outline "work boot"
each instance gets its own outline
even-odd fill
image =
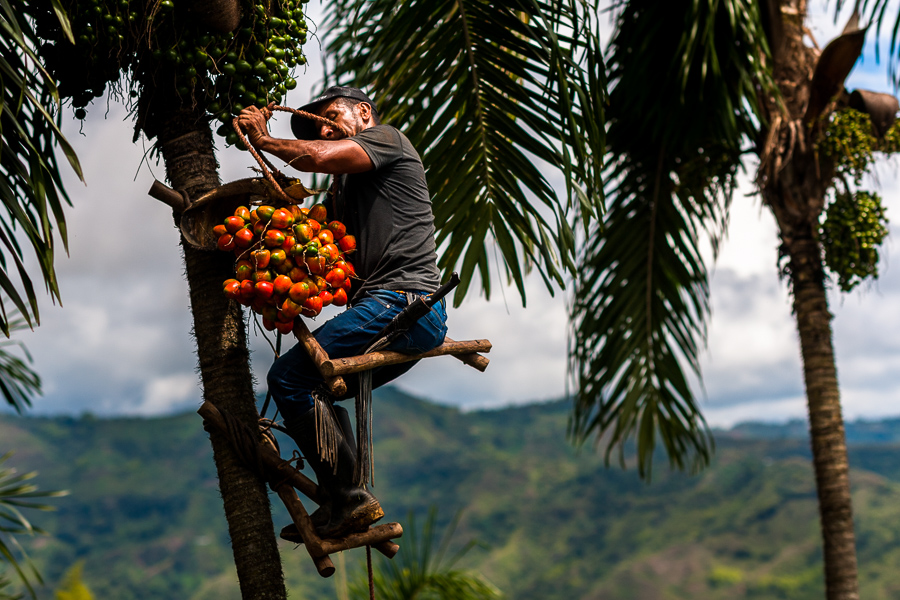
[[[322,506],[328,506],[327,514],[324,510],[316,511],[314,525],[321,538],[336,538],[352,532],[365,531],[373,523],[382,518],[384,513],[375,497],[365,488],[355,484],[356,456],[344,435],[337,435],[336,467],[321,458],[318,450],[315,407],[299,417],[285,420],[285,427],[289,435],[295,440],[302,455],[315,473],[320,490],[325,497]]]

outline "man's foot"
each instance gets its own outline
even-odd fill
[[[318,508],[310,517],[317,534],[322,539],[332,539],[341,537],[351,533],[365,532],[373,524],[382,518],[384,514],[377,500],[370,493],[366,492],[367,497],[361,498],[362,502],[353,507],[340,512],[337,523],[331,525],[329,517],[330,510],[328,505]],[[302,544],[303,540],[295,524],[291,523],[282,528],[280,534],[281,538],[294,543]]]

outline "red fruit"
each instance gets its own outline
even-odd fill
[[[333,243],[328,244],[322,247],[327,251],[327,258],[329,262],[334,262],[338,260],[341,255],[341,253],[337,246]]]
[[[342,288],[337,288],[333,293],[332,304],[336,306],[342,306],[346,305],[348,301],[348,297],[346,291]]]
[[[328,285],[326,281],[323,277],[313,276],[312,278],[320,293],[328,288]]]
[[[240,296],[239,297],[240,287],[240,282],[235,279],[229,279],[224,282],[223,286],[223,290],[227,298],[233,300],[238,300]]]
[[[284,294],[288,292],[294,284],[292,280],[288,276],[284,275],[280,275],[275,278],[273,283],[274,287],[274,292],[278,294]]]
[[[240,217],[234,216],[230,216],[225,218],[224,225],[228,233],[234,233],[245,226],[245,220]]]
[[[270,251],[269,267],[276,268],[284,263],[287,258],[287,254],[282,248],[277,248]]]
[[[295,266],[294,261],[290,258],[286,258],[279,266],[275,267],[275,271],[280,274],[284,275],[288,275]]]
[[[326,226],[332,233],[335,241],[341,239],[346,233],[346,228],[344,224],[339,221],[336,220],[329,222]]]
[[[355,276],[355,270],[351,263],[344,260],[338,260],[334,265],[335,268],[339,268],[343,270],[348,278]]]
[[[288,274],[288,275],[294,282],[298,282],[302,281],[306,278],[307,274],[303,268],[299,266],[294,266]]]
[[[355,236],[351,235],[346,235],[338,241],[338,246],[340,250],[346,253],[350,253],[356,249],[356,241]]]
[[[289,321],[275,321],[275,327],[279,333],[283,335],[287,335],[291,333],[294,325],[293,320]]]
[[[226,234],[219,237],[217,241],[217,247],[221,250],[225,251],[229,251],[233,250],[236,246],[234,238],[231,234]]]
[[[281,306],[281,310],[279,316],[281,320],[290,321],[299,316],[302,310],[303,306],[294,302],[294,301],[289,298],[284,300]]]
[[[234,235],[236,245],[241,248],[247,248],[251,246],[255,238],[253,232],[249,228],[245,227],[238,230]]]
[[[255,286],[253,281],[249,280],[241,281],[240,288],[240,297],[241,301],[248,304],[252,301],[255,296]]]
[[[279,229],[288,229],[293,225],[294,219],[291,213],[287,210],[280,208],[275,210],[270,220],[271,227],[272,226]]]
[[[216,237],[220,237],[223,235],[227,234],[228,232],[224,224],[218,224],[220,225],[216,225],[213,229],[213,232]]]
[[[234,211],[234,216],[242,218],[245,222],[251,220],[251,214],[249,208],[245,206],[240,206]]]
[[[253,226],[254,235],[261,238],[264,234],[269,224],[261,221],[257,221]]]
[[[273,282],[274,277],[271,271],[266,269],[259,269],[254,271],[252,276],[252,280],[254,283],[263,281],[266,282]]]
[[[306,247],[302,244],[296,243],[291,248],[289,252],[291,256],[296,257],[300,257],[302,258],[305,252]]]
[[[309,218],[306,223],[312,228],[313,236],[317,236],[321,228],[321,224],[316,220]]]
[[[261,280],[255,284],[256,297],[265,300],[271,298],[274,292],[274,285],[271,281]]]
[[[274,320],[269,318],[263,317],[262,322],[263,327],[267,330],[269,331],[273,331],[276,327],[275,322]]]
[[[338,268],[334,268],[329,270],[325,276],[325,278],[329,285],[333,288],[339,288],[343,283],[346,277],[345,273],[342,269]]]
[[[256,211],[260,221],[268,223],[271,219],[276,209],[274,207],[266,205],[262,205],[257,208]]]
[[[263,239],[263,242],[266,247],[273,248],[279,248],[284,244],[285,236],[283,231],[276,229],[270,229],[265,232]]]
[[[249,212],[250,218],[250,222],[255,225],[259,220],[259,216],[256,209],[254,209]]]
[[[268,319],[274,322],[278,316],[278,309],[276,305],[268,304],[262,309],[261,314],[264,319]]]
[[[296,243],[295,237],[287,233],[285,237],[285,241],[282,246],[285,251],[289,251]]]
[[[320,275],[324,274],[326,266],[325,258],[321,256],[316,256],[312,257],[308,256],[304,259],[310,274],[316,275]]]
[[[322,306],[324,307],[330,305],[333,299],[332,294],[326,290],[319,293],[318,296],[322,301]]]
[[[310,296],[303,305],[303,314],[307,316],[317,316],[321,311],[323,307],[323,302],[321,297],[317,295],[318,296]]]
[[[294,205],[290,205],[289,209],[294,219],[295,223],[299,221],[303,221],[306,217],[300,206]]]
[[[342,284],[341,288],[348,292],[351,290],[352,282],[351,284],[351,280],[348,276],[348,278],[346,278]]]
[[[249,279],[251,279],[253,270],[254,270],[252,264],[247,260],[239,260],[236,266],[236,276],[237,280],[242,281]]]
[[[267,305],[267,300],[259,297],[255,297],[250,305],[253,311],[259,314],[264,310]]]
[[[309,208],[308,218],[321,222],[325,222],[327,218],[327,211],[326,207],[322,204],[316,204]]]
[[[312,240],[315,234],[314,234],[311,226],[307,223],[301,223],[294,225],[293,230],[294,235],[298,243],[305,244]]]
[[[291,286],[288,292],[290,299],[296,303],[302,305],[310,295],[310,286],[304,281],[295,283]]]
[[[320,291],[313,278],[309,278],[304,281],[308,286],[309,290],[309,297],[316,296]]]
[[[270,261],[271,255],[270,251],[265,249],[259,249],[251,253],[251,259],[250,261],[253,266],[258,269],[264,269],[268,267]]]
[[[321,229],[317,236],[323,246],[330,244],[334,242],[334,236],[333,232],[328,229]]]

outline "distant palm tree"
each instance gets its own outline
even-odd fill
[[[459,512],[447,527],[440,540],[436,540],[436,528],[437,510],[432,508],[426,520],[423,531],[419,535],[413,513],[408,517],[400,551],[392,561],[380,561],[380,566],[374,572],[375,596],[381,600],[494,600],[504,597],[499,591],[476,573],[455,568],[456,563],[477,544],[473,539],[447,559],[447,554],[460,517]],[[352,584],[350,597],[362,600],[370,597],[367,578],[363,576]]]

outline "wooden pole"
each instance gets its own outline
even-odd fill
[[[488,340],[475,340],[471,341],[446,341],[440,346],[427,352],[413,355],[390,351],[378,351],[359,356],[323,360],[319,368],[324,377],[336,377],[367,370],[380,366],[391,365],[418,359],[444,355],[471,355],[478,352],[489,352],[492,346]],[[485,361],[489,359],[478,357]]]
[[[325,379],[325,383],[330,393],[336,397],[342,397],[347,391],[347,387],[345,382],[342,377],[323,372],[323,364],[330,360],[328,355],[308,329],[305,323],[302,319],[295,320],[294,333],[303,345]]]
[[[470,354],[454,354],[453,356],[462,362],[484,373],[490,361],[490,360],[474,352]],[[445,343],[456,343],[450,338],[445,336]]]

